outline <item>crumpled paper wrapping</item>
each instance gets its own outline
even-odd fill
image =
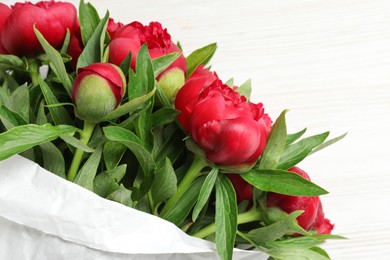
[[[35,163],[18,155],[0,162],[0,259],[103,259],[140,259],[144,260],[185,259],[195,260],[206,259],[218,259],[214,244],[207,241],[189,236],[183,232],[173,224],[155,216],[127,207],[115,202],[104,199],[93,193],[77,185],[67,181],[45,170]],[[233,258],[237,260],[256,259],[267,259],[267,255],[259,252],[239,250],[235,250]]]

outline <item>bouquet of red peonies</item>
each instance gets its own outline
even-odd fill
[[[325,217],[319,196],[328,192],[311,181],[309,175],[297,166],[304,158],[341,139],[344,135],[328,140],[329,132],[302,138],[306,129],[290,134],[286,129],[285,110],[276,118],[270,118],[261,103],[254,103],[250,100],[251,86],[247,83],[236,87],[232,79],[224,83],[208,66],[217,44],[211,44],[196,50],[186,56],[179,45],[173,42],[169,33],[159,22],[150,22],[147,26],[136,21],[126,24],[115,22],[107,13],[102,19],[92,4],[81,1],[78,10],[72,4],[64,2],[43,1],[36,3],[17,3],[10,7],[0,3],[0,158],[0,174],[25,162],[18,154],[34,162],[52,173],[39,181],[41,194],[45,200],[44,187],[58,181],[68,188],[72,182],[105,198],[103,204],[116,209],[118,203],[123,204],[118,212],[127,207],[149,214],[139,223],[136,231],[129,229],[134,243],[126,245],[130,248],[145,235],[141,230],[150,230],[154,221],[171,222],[188,235],[213,242],[220,259],[233,259],[238,248],[261,253],[275,259],[328,259],[328,254],[318,246],[327,239],[339,239],[343,237],[331,234],[334,225]],[[55,208],[63,217],[68,206],[78,199],[68,200],[66,195]],[[71,233],[61,228],[66,241],[69,237],[79,240],[77,230]],[[5,200],[11,194],[4,191],[0,197],[0,208],[7,208]],[[35,204],[32,196],[25,194],[24,199],[30,206]],[[46,222],[58,222],[49,209]],[[10,176],[0,180],[8,184]],[[46,202],[47,208],[53,207],[52,202]],[[80,193],[89,196],[84,189]],[[87,241],[86,246],[95,247]],[[90,216],[87,209],[83,214]],[[8,218],[5,213],[0,218]]]

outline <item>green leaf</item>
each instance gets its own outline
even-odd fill
[[[131,198],[132,191],[131,193],[131,191],[127,189],[121,184],[117,190],[110,194],[107,198],[127,206],[132,207],[134,206],[134,204]]]
[[[106,197],[110,194],[115,191],[119,188],[119,182],[124,176],[126,172],[127,165],[125,164],[124,164],[117,167],[116,167],[110,171],[108,171],[98,174],[94,179],[94,192],[101,196],[105,198]]]
[[[20,153],[40,144],[55,140],[61,135],[66,134],[74,134],[78,129],[74,127],[66,125],[62,125],[54,126],[49,124],[39,125],[30,124],[26,125],[18,126],[0,134],[0,160],[3,160],[13,155]]]
[[[319,151],[335,143],[344,138],[347,134],[348,133],[345,133],[337,137],[331,139],[323,143],[317,147],[312,150],[309,154],[310,155]]]
[[[11,95],[9,99],[7,99],[6,103],[6,107],[10,110],[18,114],[27,122],[29,122],[30,114],[30,107],[29,90],[27,84],[23,84],[23,85],[18,87]]]
[[[104,144],[103,151],[103,156],[104,160],[107,170],[109,170],[113,169],[118,165],[126,150],[126,146],[118,143],[116,142],[108,141]]]
[[[60,135],[60,138],[68,144],[69,144],[74,147],[83,150],[84,152],[91,153],[95,151],[95,150],[86,145],[78,139],[70,135]]]
[[[177,187],[177,180],[175,172],[169,159],[166,158],[164,165],[156,171],[155,177],[152,184],[151,188],[151,192],[155,206],[162,202],[171,197],[176,193]]]
[[[228,260],[232,259],[234,244],[237,231],[237,218],[238,212],[235,191],[229,179],[224,175],[220,174],[216,182],[216,211],[215,215],[216,231],[216,242],[217,250],[218,254],[222,260]]]
[[[42,101],[40,102],[36,118],[36,122],[35,123],[39,125],[45,124],[48,123],[47,117],[45,113],[45,111],[44,100],[40,100]]]
[[[86,44],[83,51],[79,56],[77,64],[77,68],[81,68],[97,62],[101,62],[103,56],[104,48],[104,42],[106,34],[106,30],[109,17],[109,12],[107,12],[103,19],[99,23],[94,31],[92,35]]]
[[[0,118],[2,122],[6,128],[8,130],[12,128],[17,126],[22,125],[28,124],[28,122],[24,119],[17,113],[14,112],[10,110],[6,107],[4,106],[0,106]]]
[[[51,142],[47,142],[39,145],[41,149],[43,158],[44,168],[49,171],[65,179],[66,179],[65,168],[65,161],[61,151],[52,143]]]
[[[61,54],[54,48],[50,45],[39,31],[34,27],[34,31],[36,35],[44,50],[48,56],[50,61],[52,65],[53,70],[56,75],[60,80],[63,85],[69,96],[71,95],[72,83],[70,78],[68,74],[67,73]]]
[[[307,129],[305,127],[304,129],[300,131],[293,134],[288,134],[286,139],[286,143],[285,146],[287,146],[291,144],[297,140],[305,133]]]
[[[205,178],[203,177],[198,177],[185,192],[183,195],[169,211],[164,214],[163,218],[169,221],[178,226],[186,219],[196,202],[199,193]]]
[[[290,248],[283,247],[279,248],[273,248],[266,251],[266,253],[276,259],[287,260],[329,260],[329,258],[321,254],[309,249],[301,248]]]
[[[54,123],[57,125],[74,125],[73,121],[64,107],[60,106],[51,106],[59,103],[59,102],[48,85],[46,83],[41,77],[38,77],[38,82],[45,99],[45,100]]]
[[[277,167],[281,156],[284,150],[285,146],[287,133],[286,127],[285,114],[288,112],[285,109],[280,115],[273,125],[269,136],[266,147],[261,157],[258,169],[273,169]]]
[[[126,78],[128,74],[130,69],[131,59],[132,61],[132,54],[130,51],[129,53],[126,57],[121,63],[120,66],[119,66],[123,73]]]
[[[266,247],[272,248],[273,247],[297,247],[308,248],[312,248],[312,247],[322,243],[327,239],[344,239],[346,238],[340,236],[334,235],[314,235],[312,236],[302,236],[285,239],[266,243]]]
[[[118,142],[124,145],[129,149],[130,149],[137,158],[143,171],[146,176],[154,174],[154,171],[156,167],[155,163],[151,155],[143,146],[141,142],[137,136],[132,132],[120,127],[114,126],[108,126],[103,128],[103,132],[108,140]]]
[[[307,180],[299,175],[295,173],[282,170],[253,169],[247,173],[241,175],[243,179],[260,190],[296,196],[317,196],[329,193],[322,188],[312,182]]]
[[[74,178],[74,183],[75,183],[83,187],[92,191],[93,191],[94,185],[93,181],[97,173],[98,165],[99,167],[102,151],[102,145],[99,145],[89,158],[87,160],[79,171],[75,179]]]
[[[154,112],[151,117],[152,125],[152,127],[169,124],[175,120],[177,115],[181,112],[173,108],[165,107]]]
[[[208,200],[215,185],[216,180],[218,176],[218,168],[214,167],[207,175],[207,176],[204,183],[203,183],[202,187],[198,196],[197,202],[194,208],[192,216],[192,220],[195,221],[206,204]]]
[[[205,65],[211,58],[215,52],[217,47],[217,43],[213,43],[206,46],[196,50],[189,55],[186,59],[187,65],[188,71],[187,69],[187,74],[186,78],[189,78],[191,75],[199,65],[203,64]]]
[[[0,54],[0,68],[3,69],[15,69],[25,71],[27,71],[27,67],[28,67],[27,63],[22,59],[17,56],[13,55],[8,55]]]
[[[292,213],[283,218],[283,219],[272,224],[267,226],[255,229],[253,229],[246,234],[246,236],[252,240],[252,241],[258,245],[260,245],[264,243],[274,241],[281,238],[282,237],[289,231],[289,228],[299,215],[301,215],[304,211],[300,210],[302,211],[295,211]]]
[[[119,106],[119,107],[114,110],[103,117],[100,122],[108,121],[116,119],[122,116],[132,112],[137,108],[144,104],[145,102],[153,96],[156,90],[157,89],[154,89],[148,93],[147,94],[131,100],[124,104]]]
[[[154,77],[156,77],[169,67],[181,54],[180,52],[174,52],[154,59],[152,59],[152,63],[154,71]]]
[[[70,38],[71,34],[69,28],[66,29],[66,34],[64,39],[63,44],[61,48],[60,53],[62,57],[64,56],[68,56],[71,60],[71,57],[67,54],[68,46],[69,48]]]
[[[325,141],[329,134],[329,131],[321,134],[305,138],[297,142],[286,147],[282,155],[279,160],[278,169],[288,169],[293,166],[294,166],[305,158],[313,149],[321,144]]]
[[[98,25],[100,21],[100,19],[99,15],[97,11],[93,6],[93,5],[89,3],[85,4],[84,0],[81,0],[79,6],[79,14],[80,28],[82,39],[83,45],[86,46],[88,41],[92,37],[93,33]]]
[[[248,80],[241,85],[237,90],[237,92],[241,94],[243,97],[244,95],[249,102],[251,94],[252,90],[251,85],[251,81],[250,79]]]
[[[225,84],[229,86],[231,88],[235,87],[234,86],[234,78],[230,78],[228,81],[227,80]]]
[[[101,172],[103,173],[100,173],[94,178],[93,183],[94,187],[93,189],[94,193],[95,193],[104,198],[118,189],[120,185],[106,172]]]
[[[153,68],[149,53],[148,48],[145,43],[140,49],[137,56],[136,65],[136,73],[130,71],[129,75],[128,88],[128,92],[129,100],[134,99],[146,94],[154,89],[154,83],[155,81]]]
[[[157,97],[159,102],[161,103],[163,107],[171,107],[172,105],[166,95],[157,81],[156,79],[155,83],[156,93],[156,97]]]

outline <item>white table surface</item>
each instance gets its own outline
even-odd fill
[[[182,1],[176,0],[155,1],[149,0],[143,1],[125,0],[119,1],[91,0],[102,16],[108,8],[112,17],[124,23],[138,20],[144,23],[159,21],[166,27],[174,40],[180,40],[186,55],[197,48],[212,42],[218,42],[218,50],[212,61],[213,67],[224,81],[234,77],[239,85],[248,79],[252,79],[253,90],[252,101],[264,103],[267,112],[275,119],[284,108],[290,109],[287,119],[290,133],[308,127],[309,135],[331,130],[331,137],[349,132],[344,140],[306,159],[298,165],[308,172],[314,181],[331,192],[322,198],[326,216],[336,224],[334,233],[349,237],[344,241],[330,241],[323,245],[333,259],[390,259],[390,222],[389,218],[390,192],[390,172],[387,165],[390,160],[389,144],[390,121],[390,0],[301,0],[287,1],[243,0],[239,1],[213,0]],[[6,0],[1,2],[8,4],[15,2]]]

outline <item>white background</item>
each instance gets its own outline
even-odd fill
[[[144,23],[159,21],[166,27],[174,40],[181,42],[185,55],[196,49],[212,42],[218,42],[218,50],[212,61],[213,68],[224,81],[234,77],[238,85],[252,78],[252,101],[261,102],[274,120],[284,108],[290,109],[287,119],[290,134],[308,126],[309,135],[330,130],[333,137],[348,132],[344,140],[306,159],[298,165],[309,173],[314,181],[331,193],[322,198],[326,215],[336,224],[334,233],[349,237],[344,241],[330,241],[323,245],[333,259],[390,259],[390,222],[389,218],[390,192],[389,152],[390,114],[390,2],[385,0],[303,0],[285,1],[245,0],[237,1],[215,0],[180,1],[176,0],[154,1],[115,1],[91,0],[102,16],[108,8],[112,17],[124,23],[138,20]],[[1,1],[9,4],[15,1]]]

